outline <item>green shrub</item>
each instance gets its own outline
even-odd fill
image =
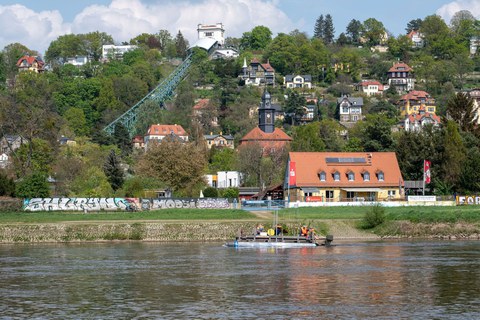
[[[226,188],[221,191],[221,197],[230,199],[234,199],[239,197],[239,189],[237,188],[229,187],[231,188]]]
[[[204,189],[203,192],[204,197],[209,198],[214,198],[218,197],[218,193],[216,188],[210,187],[208,187]]]
[[[380,205],[374,205],[369,208],[365,214],[361,225],[363,229],[370,229],[375,227],[381,224],[385,221],[385,208]]]

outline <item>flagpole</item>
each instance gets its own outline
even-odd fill
[[[288,160],[287,171],[287,193],[288,205],[290,208],[290,159]]]
[[[423,193],[421,194],[425,195],[425,179],[426,181],[425,172],[425,161],[424,159],[423,168]]]

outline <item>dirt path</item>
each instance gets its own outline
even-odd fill
[[[334,238],[339,240],[344,239],[381,239],[378,236],[368,231],[360,230],[355,227],[357,220],[348,220],[328,219],[323,220],[319,220],[327,225],[330,234],[334,235]],[[273,215],[272,211],[249,211],[252,213],[259,219],[273,221]]]

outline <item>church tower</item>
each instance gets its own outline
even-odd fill
[[[258,111],[259,115],[259,127],[263,132],[268,133],[273,133],[275,129],[275,125],[274,124],[275,120],[274,118],[275,114],[275,110],[272,106],[271,101],[271,96],[269,92],[265,88],[265,90],[262,96],[262,101],[260,107]]]

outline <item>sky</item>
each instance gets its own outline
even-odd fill
[[[77,34],[100,31],[111,35],[117,44],[128,40],[142,33],[155,33],[163,29],[168,30],[174,37],[180,30],[192,45],[197,39],[197,24],[223,23],[226,37],[241,37],[244,32],[251,31],[253,27],[260,25],[268,27],[274,36],[281,32],[287,33],[296,29],[312,36],[316,19],[321,15],[331,14],[333,20],[336,36],[343,32],[352,18],[362,22],[369,18],[374,18],[382,22],[388,31],[395,36],[405,33],[406,26],[409,21],[435,14],[440,15],[448,25],[453,14],[461,10],[469,10],[478,20],[480,16],[480,0],[404,0],[400,1],[384,0],[204,0],[44,0],[40,1],[24,0],[0,0],[0,48],[4,48],[7,44],[18,42],[43,54],[52,41],[65,34]]]

